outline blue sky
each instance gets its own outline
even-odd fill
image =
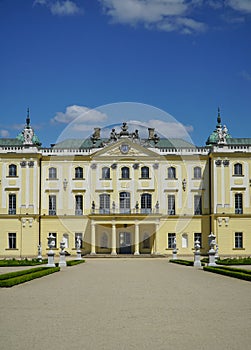
[[[170,129],[170,121],[159,109],[171,114],[178,123],[175,136],[183,136],[183,131],[188,133],[196,145],[204,145],[208,135],[215,129],[218,105],[220,106],[222,119],[234,137],[251,137],[250,113],[251,109],[251,0],[73,0],[0,0],[0,40],[1,44],[0,67],[0,137],[15,137],[22,128],[25,122],[27,106],[30,108],[31,123],[44,146],[54,143],[62,133],[73,123],[85,137],[96,126],[103,126],[128,120],[156,127],[161,131]],[[118,102],[131,102],[135,109],[135,116],[131,110],[127,116],[127,104]],[[150,114],[143,112],[149,109],[148,105],[155,107]],[[116,108],[111,112],[111,105]],[[140,112],[138,106],[144,107]],[[91,108],[96,110],[88,113]]]

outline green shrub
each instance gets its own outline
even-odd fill
[[[216,273],[227,276],[245,280],[250,281],[251,281],[251,272],[247,270],[238,269],[232,268],[221,267],[205,266],[203,269],[210,272]]]
[[[194,262],[192,261],[180,259],[170,259],[169,262],[188,266],[193,266]]]
[[[217,264],[224,265],[251,265],[251,258],[249,257],[247,258],[231,258],[219,259],[217,260]]]
[[[0,267],[4,267],[21,266],[34,266],[44,264],[46,264],[48,260],[46,259],[45,259],[41,262],[38,261],[38,259],[34,259],[30,260],[27,259],[23,260],[18,260],[14,259],[10,260],[6,259],[7,260],[0,260]]]
[[[29,281],[38,278],[51,274],[60,270],[59,266],[54,268],[40,267],[42,268],[19,271],[20,272],[26,272],[25,274],[9,277],[6,279],[1,279],[0,282],[0,287],[11,287],[15,285]],[[9,275],[11,274],[6,274],[0,277],[4,276]],[[14,274],[16,273],[11,273]]]
[[[34,268],[27,270],[17,271],[4,274],[0,275],[0,280],[5,280],[11,278],[20,276],[28,274],[35,272],[40,271],[46,268],[47,267],[36,267],[38,268]]]
[[[83,263],[86,261],[84,260],[70,260],[66,262],[67,264],[67,266],[72,266]]]

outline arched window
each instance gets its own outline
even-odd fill
[[[17,166],[14,164],[10,164],[9,167],[9,176],[16,177],[17,175]]]
[[[242,175],[242,164],[238,163],[237,162],[234,166],[234,175]]]
[[[130,175],[130,171],[129,167],[122,167],[121,170],[121,178],[124,179],[129,179]]]
[[[194,179],[201,179],[201,168],[199,167],[194,167]]]
[[[49,179],[56,179],[57,177],[57,169],[55,167],[51,167],[50,169],[49,167]]]
[[[150,238],[148,233],[144,233],[143,240],[143,249],[150,249]]]
[[[169,167],[168,170],[168,179],[175,179],[176,177],[176,168],[174,167]]]
[[[145,166],[141,168],[141,178],[148,179],[149,177],[149,167]]]
[[[110,179],[110,168],[108,167],[103,167],[102,170],[102,179]]]
[[[130,211],[130,193],[128,192],[122,192],[121,191],[119,200],[120,202],[120,213],[129,213]]]
[[[99,197],[99,210],[101,214],[109,213],[110,211],[110,195],[108,194],[100,194]]]
[[[141,195],[141,213],[150,213],[152,210],[152,195],[147,193],[145,193]]]
[[[100,247],[103,248],[108,248],[108,237],[107,233],[103,232],[101,236],[100,243]]]
[[[75,170],[75,178],[78,179],[83,179],[83,168],[81,167],[76,167]]]

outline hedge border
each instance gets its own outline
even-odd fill
[[[183,265],[188,266],[194,266],[194,261],[181,259],[170,259],[169,262]],[[204,266],[204,264],[205,263],[201,262],[201,265]]]
[[[67,266],[72,266],[77,265],[83,263],[85,263],[85,260],[70,260],[66,262]]]
[[[45,264],[49,261],[46,259],[45,259],[41,262],[37,260],[17,260],[13,259],[15,260],[0,260],[0,267],[8,267],[25,266],[33,266]]]
[[[8,278],[3,280],[0,280],[0,287],[10,287],[38,278],[54,273],[59,271],[61,269],[58,267],[49,268],[47,267],[43,267],[38,269],[40,270],[34,269],[19,271],[20,272],[26,272],[25,274],[17,276],[13,276],[12,278]],[[10,274],[6,274],[4,275],[8,275]],[[35,272],[33,271],[36,270]],[[11,273],[14,274],[16,273]]]
[[[219,267],[209,266],[205,266],[204,265],[203,270],[206,271],[223,275],[230,277],[236,278],[248,281],[251,281],[251,271],[246,270],[242,269],[238,269],[226,267]]]

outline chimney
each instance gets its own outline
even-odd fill
[[[149,135],[148,138],[150,140],[154,139],[154,130],[156,129],[152,128],[148,128]]]

